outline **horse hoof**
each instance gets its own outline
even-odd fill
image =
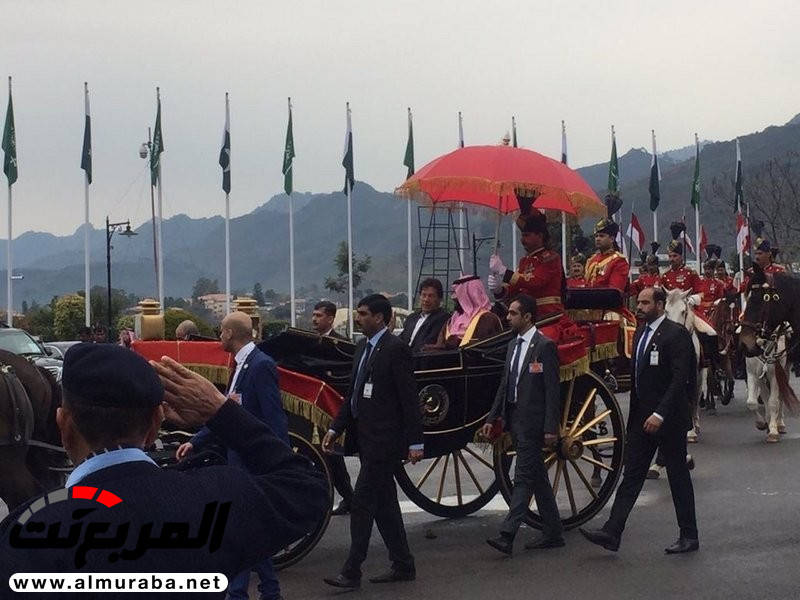
[[[687,435],[687,443],[697,443],[698,439],[697,438],[697,434],[694,432],[690,431]]]
[[[701,396],[699,400],[699,408],[706,408],[706,401],[704,396]]]
[[[766,441],[769,443],[776,443],[780,441],[780,439],[779,434],[775,433],[771,433],[767,435]]]
[[[778,433],[781,434],[786,434],[787,432],[787,427],[784,425],[779,425],[778,428]]]
[[[756,429],[760,431],[766,431],[768,426],[766,422],[756,422],[755,425]]]
[[[646,476],[647,479],[658,479],[661,474],[661,467],[657,465],[652,465],[649,469]]]

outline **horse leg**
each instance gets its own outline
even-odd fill
[[[762,363],[756,357],[747,357],[745,360],[747,375],[746,381],[747,387],[747,396],[746,405],[748,409],[754,413],[755,419],[755,425],[758,430],[766,430],[766,422],[760,413],[758,401],[759,396],[762,391],[763,382],[761,376]]]
[[[709,397],[708,393],[709,389],[708,382],[708,369],[704,367],[701,371],[700,382],[700,401],[699,399],[700,408],[706,408],[708,405]]]
[[[773,365],[768,371],[769,383],[769,393],[768,398],[764,405],[768,424],[768,429],[767,442],[775,443],[780,441],[778,429],[778,417],[780,406],[780,398],[778,386],[775,374],[775,369]]]
[[[26,466],[26,455],[28,448],[24,446],[2,446],[0,450],[0,471],[3,475],[0,479],[0,495],[10,511],[40,493],[42,488]]]

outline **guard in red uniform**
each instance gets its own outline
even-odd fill
[[[585,276],[584,277],[586,258],[582,253],[576,253],[571,257],[570,264],[570,275],[566,281],[567,288],[584,288],[587,286]]]
[[[716,278],[723,282],[725,293],[736,293],[733,277],[728,275],[725,261],[718,258],[715,269],[715,274]]]
[[[661,277],[660,284],[665,290],[679,289],[683,291],[689,291],[693,295],[699,294],[700,280],[699,276],[693,269],[686,267],[683,254],[684,252],[684,244],[676,239],[668,245],[668,259],[670,267]],[[696,298],[698,304],[700,298]]]
[[[598,251],[587,260],[585,277],[588,288],[616,288],[624,295],[628,287],[629,264],[624,255],[618,251],[615,241],[620,226],[609,219],[601,219],[594,228],[595,245]]]
[[[658,256],[644,252],[641,254],[643,271],[631,284],[629,289],[631,298],[637,298],[640,292],[647,288],[659,286],[660,278],[660,273],[658,265]]]
[[[772,245],[770,241],[762,238],[757,238],[754,247],[754,262],[759,265],[765,273],[781,273],[787,271],[786,267],[780,264],[773,262],[779,252],[778,248]],[[740,292],[744,292],[747,288],[750,277],[752,274],[752,267],[746,271]]]
[[[716,271],[717,259],[711,258],[704,263],[704,276],[700,278],[699,293],[703,296],[700,305],[695,309],[708,320],[710,312],[716,301],[725,298],[725,282],[716,277]]]
[[[532,213],[523,218],[518,219],[517,223],[521,230],[520,242],[527,254],[520,259],[517,271],[508,270],[497,254],[490,256],[488,286],[496,299],[510,301],[518,294],[525,293],[535,298],[537,302],[537,320],[542,320],[555,313],[561,313],[562,317],[557,323],[557,328],[544,334],[556,341],[561,338],[563,331],[572,324],[566,317],[563,304],[566,291],[566,280],[562,266],[560,255],[549,248],[550,239],[545,215],[534,208]]]

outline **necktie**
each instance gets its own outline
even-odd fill
[[[365,352],[361,361],[357,375],[351,398],[351,406],[353,417],[358,417],[358,401],[361,397],[366,376],[367,371],[367,367],[372,349],[372,344],[367,341]]]
[[[522,346],[525,340],[521,337],[518,337],[517,340],[511,367],[508,376],[506,400],[510,403],[517,403],[516,390],[519,366],[520,358],[522,351]]]
[[[638,389],[639,378],[639,374],[643,366],[643,362],[648,340],[650,336],[651,330],[649,326],[646,326],[642,334],[642,338],[640,342],[636,358],[636,379],[637,387]]]

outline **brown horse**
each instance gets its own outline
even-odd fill
[[[61,405],[61,386],[48,371],[29,362],[26,358],[0,349],[0,497],[10,510],[45,490],[63,484],[63,474],[50,468],[65,463],[65,455],[45,446],[60,447],[61,441],[55,418],[56,409]]]

